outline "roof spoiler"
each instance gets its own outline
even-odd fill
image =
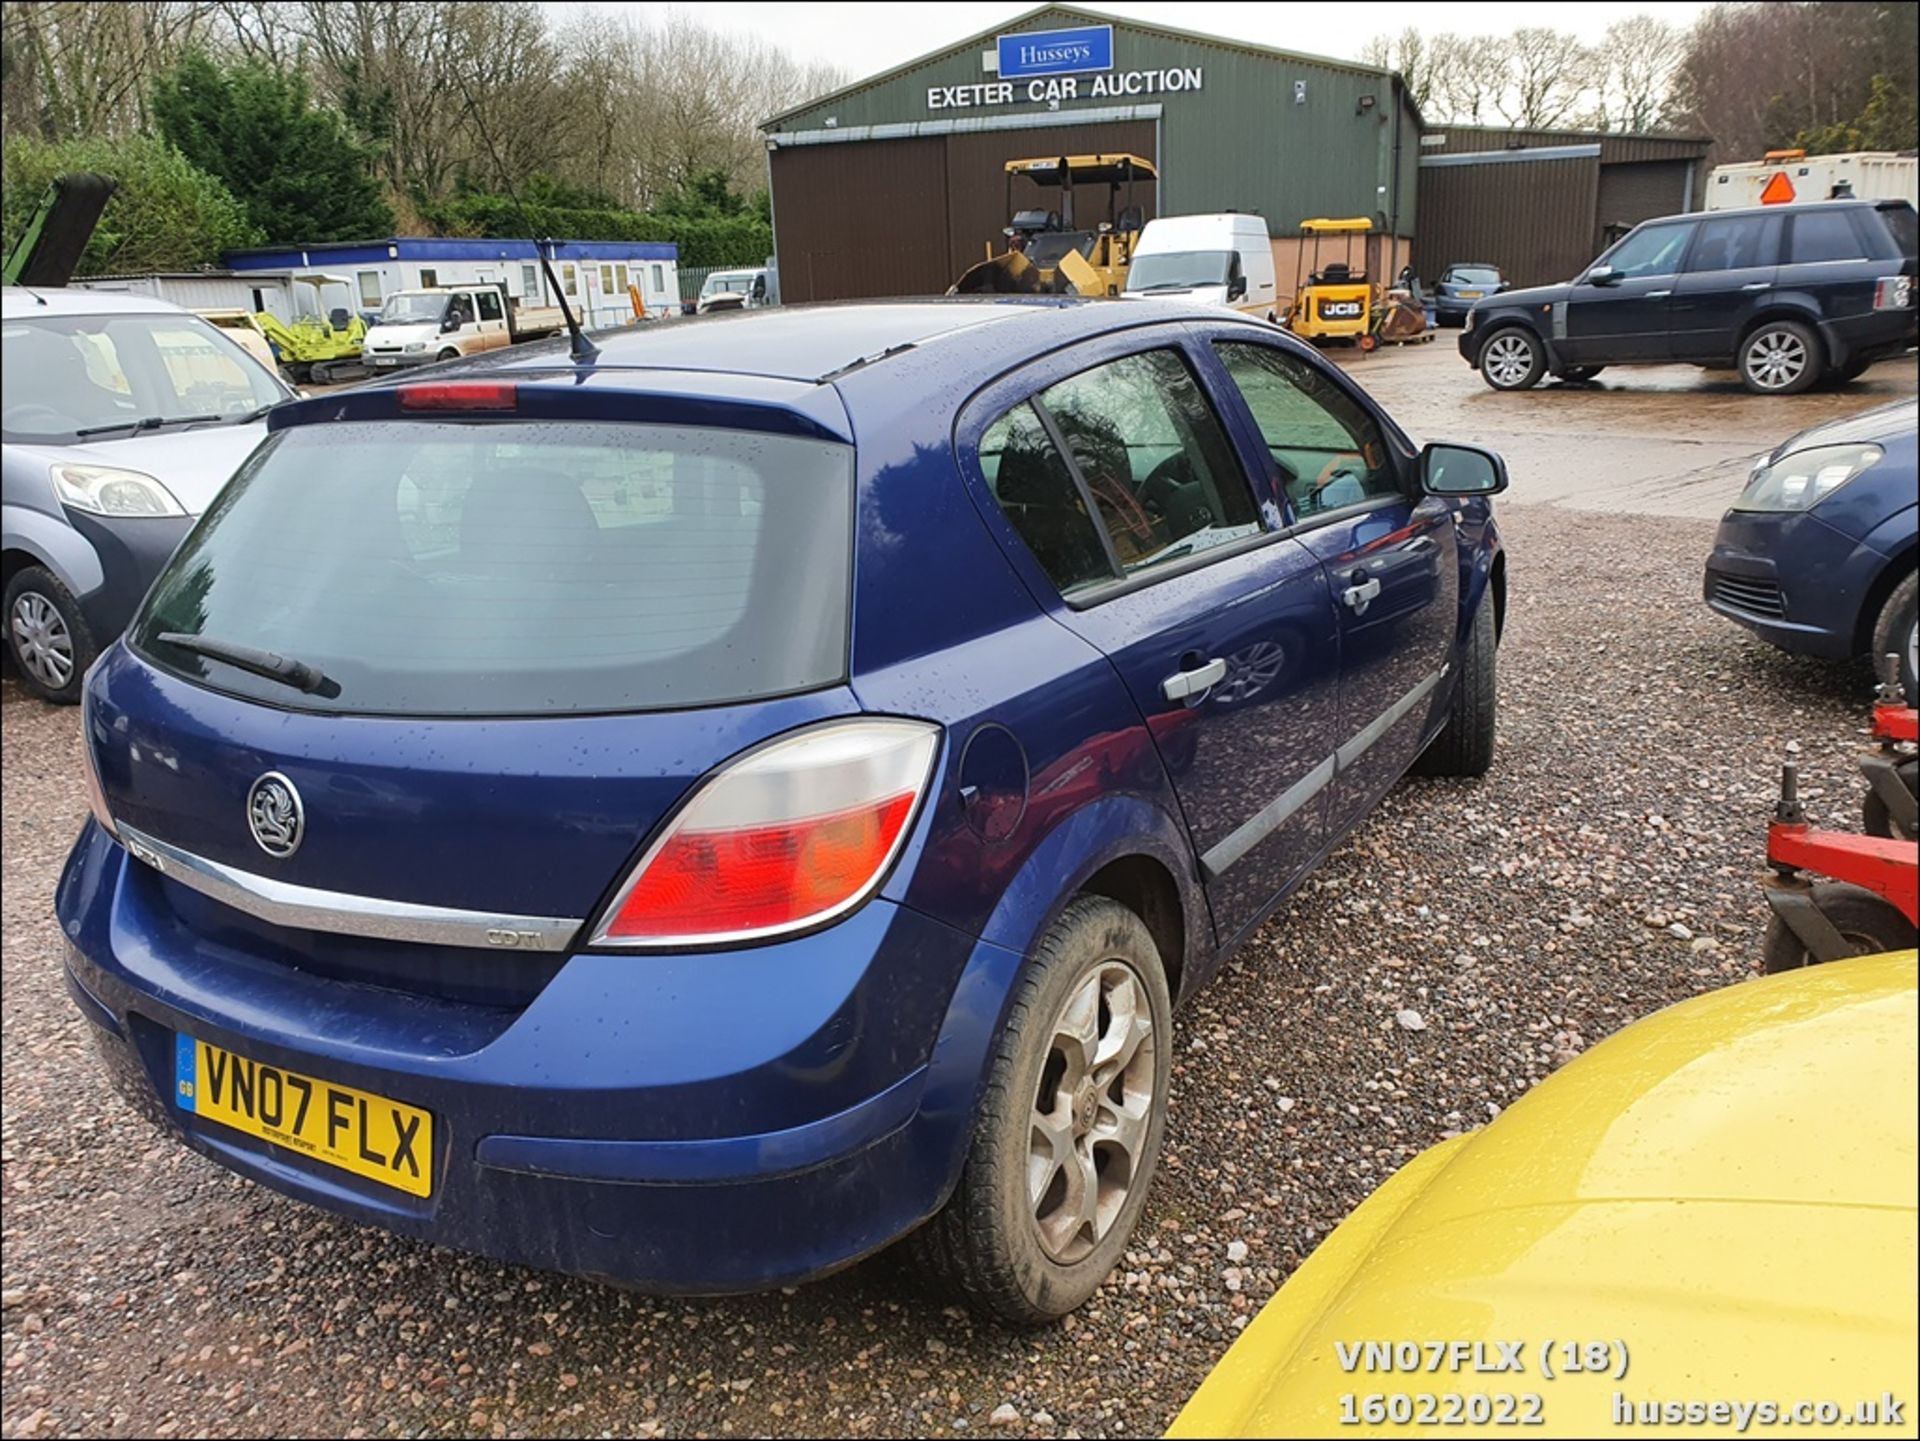
[[[74,273],[117,182],[110,177],[84,172],[57,176],[0,270],[0,283],[47,288],[65,287]]]

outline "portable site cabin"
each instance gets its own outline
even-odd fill
[[[279,286],[281,306],[311,306],[314,286],[288,286],[294,277],[329,275],[351,280],[347,286],[326,287],[325,305],[374,314],[396,291],[476,283],[503,283],[512,299],[530,308],[558,304],[544,278],[534,244],[527,240],[394,237],[383,240],[229,252],[225,259],[234,272],[257,278],[261,303],[255,305],[292,321],[299,312],[275,307],[272,286]],[[648,315],[663,315],[678,309],[677,246],[671,243],[627,241],[553,241],[550,260],[568,304],[590,329],[629,324],[636,318],[628,287],[638,287]]]
[[[229,269],[183,272],[156,272],[76,278],[68,283],[73,287],[105,292],[132,294],[161,300],[192,310],[242,310],[254,313],[265,309],[287,318],[291,314],[287,283],[281,278],[258,275],[243,275]]]

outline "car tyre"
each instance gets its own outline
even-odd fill
[[[1546,368],[1544,343],[1523,326],[1509,325],[1494,331],[1482,342],[1479,352],[1479,367],[1484,380],[1493,389],[1504,391],[1529,389],[1538,383]]]
[[[456,349],[449,347],[441,350],[436,357],[436,360],[442,362],[459,358],[460,352]]]
[[[1873,630],[1871,655],[1877,668],[1881,657],[1891,653],[1898,657],[1899,681],[1908,705],[1920,705],[1920,573],[1909,573],[1893,591],[1882,606]]]
[[[974,1121],[969,1154],[955,1191],[942,1209],[909,1242],[915,1262],[938,1282],[986,1316],[1016,1326],[1042,1325],[1066,1315],[1091,1297],[1122,1255],[1144,1205],[1163,1136],[1172,1051],[1171,1008],[1163,963],[1151,933],[1137,914],[1109,898],[1083,895],[1069,904],[1036,946],[1013,993]],[[1091,1070],[1082,1064],[1089,1027],[1094,1043]]]
[[[1491,594],[1483,595],[1472,622],[1443,727],[1414,764],[1416,773],[1436,776],[1479,777],[1491,767],[1495,746],[1497,709],[1497,640]]]
[[[78,702],[85,673],[97,654],[97,646],[77,601],[59,579],[42,566],[26,566],[6,585],[4,597],[7,651],[25,687],[38,697],[56,704],[72,704]]]
[[[1823,371],[1823,348],[1813,328],[1797,320],[1778,319],[1761,322],[1741,344],[1737,368],[1748,391],[1764,395],[1789,395],[1804,392],[1821,378]]]
[[[1916,943],[1916,928],[1892,903],[1861,887],[1841,882],[1815,882],[1812,887],[1812,901],[1848,944],[1850,955],[1867,955],[1913,948]],[[1795,971],[1815,963],[1797,934],[1776,915],[1769,921],[1761,960],[1766,974]]]

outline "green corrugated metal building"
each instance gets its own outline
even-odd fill
[[[1291,290],[1296,226],[1312,216],[1368,216],[1376,229],[1367,264],[1376,276],[1393,275],[1408,254],[1414,227],[1421,121],[1399,77],[1390,71],[1114,17],[1076,7],[1049,4],[972,38],[774,117],[765,123],[782,294],[789,301],[939,292],[997,241],[1006,222],[1005,160],[1029,156],[1124,152],[1143,155],[1159,166],[1160,182],[1135,196],[1147,215],[1249,210],[1266,218],[1286,292]],[[1002,39],[1078,31],[1046,42]]]

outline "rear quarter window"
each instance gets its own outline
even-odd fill
[[[1912,206],[1903,204],[1878,208],[1875,213],[1892,243],[1892,250],[1883,252],[1889,258],[1898,257],[1913,261],[1920,252],[1920,218]]]
[[[852,534],[852,450],[840,444],[750,432],[609,423],[381,421],[312,425],[278,433],[239,473],[163,572],[134,628],[133,647],[148,660],[206,684],[276,705],[371,714],[547,714],[662,709],[725,703],[822,687],[845,678]],[[336,699],[311,696],[161,639],[174,632],[274,652],[318,668],[340,688]]]

